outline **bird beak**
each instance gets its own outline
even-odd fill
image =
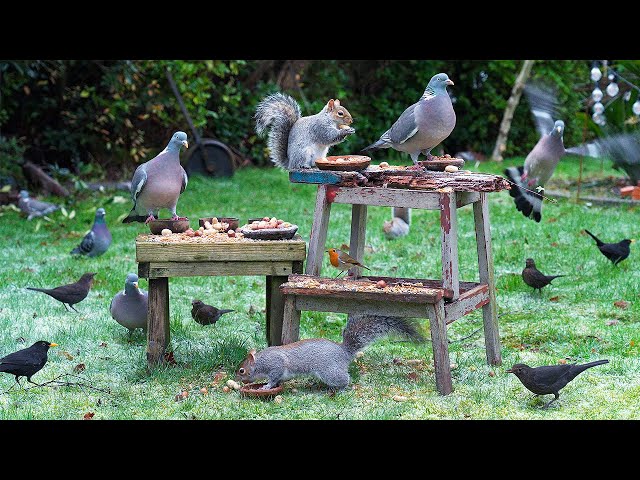
[[[556,127],[556,130],[559,134],[561,132],[561,128],[560,127]]]
[[[138,289],[138,282],[132,282],[132,283],[136,289],[137,287]]]
[[[514,373],[512,369],[509,369],[504,372],[506,373]]]
[[[189,141],[185,140],[181,142],[183,146],[188,149],[189,147],[188,142]]]
[[[637,241],[635,239],[631,239],[631,243],[635,243]]]
[[[447,85],[455,85],[453,81],[449,79],[444,83]]]
[[[51,343],[50,342],[49,347],[55,347],[59,345],[55,343]]]

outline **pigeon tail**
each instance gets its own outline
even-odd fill
[[[81,250],[80,246],[76,246],[70,253],[71,254],[79,254],[86,253]]]
[[[389,148],[390,146],[388,143],[381,139],[366,147],[359,152],[360,153],[371,150],[383,148]]]
[[[604,243],[594,235],[586,229],[585,228],[585,232],[589,235],[595,240],[598,247],[599,247],[605,244]]]
[[[522,189],[521,177],[524,172],[524,166],[518,167],[510,167],[505,170],[504,173],[512,182],[511,188],[509,191],[510,195],[514,198],[517,210],[522,212],[524,216],[528,217],[539,223],[541,219],[542,197],[540,194]]]
[[[137,215],[135,211],[135,210],[132,209],[128,216],[123,219],[121,223],[125,223],[138,222],[143,223],[146,221],[147,217],[145,216]]]

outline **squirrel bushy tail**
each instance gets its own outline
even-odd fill
[[[254,118],[256,121],[256,132],[261,136],[267,128],[270,128],[268,136],[268,147],[270,151],[271,160],[277,165],[287,169],[289,162],[287,152],[289,132],[296,121],[301,117],[301,113],[299,105],[291,96],[280,93],[275,93],[268,96],[258,104]]]
[[[375,340],[391,333],[395,333],[414,341],[419,342],[425,340],[418,330],[418,324],[416,320],[408,318],[391,316],[363,315],[352,315],[343,332],[343,341],[342,346],[352,357],[360,350]]]

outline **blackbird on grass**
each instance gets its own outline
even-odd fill
[[[231,309],[221,309],[205,304],[199,300],[192,300],[192,309],[191,313],[194,320],[201,325],[207,325],[216,324],[221,315],[235,311]]]
[[[617,243],[604,243],[585,228],[585,232],[593,238],[602,254],[610,260],[615,265],[626,259],[630,253],[630,244],[634,242],[634,239],[625,239]]]
[[[94,272],[92,273],[85,273],[77,282],[49,289],[26,287],[27,289],[37,291],[43,292],[61,302],[68,311],[67,304],[76,312],[79,312],[72,306],[75,304],[80,302],[86,298],[93,283],[93,278],[98,272]]]
[[[46,341],[38,341],[29,347],[10,354],[0,359],[0,371],[14,375],[16,381],[20,386],[19,377],[23,376],[27,377],[27,381],[36,385],[39,385],[30,379],[34,374],[44,367],[47,361],[47,355],[49,348],[57,346],[57,344]]]
[[[585,370],[592,367],[604,364],[609,363],[609,359],[605,359],[583,364],[565,364],[535,367],[530,367],[525,364],[515,364],[505,372],[515,374],[525,387],[537,395],[554,394],[554,398],[545,405],[543,409],[548,408],[550,404],[559,398],[559,390],[565,386],[579,374]]]
[[[525,283],[530,286],[534,288],[534,292],[537,288],[540,292],[542,288],[551,283],[552,280],[556,278],[566,276],[564,275],[545,275],[537,269],[534,260],[529,257],[526,261],[526,265],[522,272],[522,277]]]

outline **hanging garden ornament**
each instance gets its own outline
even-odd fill
[[[631,90],[628,90],[624,93],[623,98],[625,102],[628,102],[630,100],[631,94]]]
[[[598,86],[596,86],[593,91],[592,94],[592,98],[594,101],[595,102],[599,102],[601,101],[603,97],[603,93]]]
[[[635,115],[640,116],[640,99],[639,99],[635,101],[635,102],[632,106],[632,110]]]
[[[609,78],[610,82],[606,89],[607,94],[611,97],[615,97],[619,92],[619,87],[615,80],[616,80],[616,76],[613,72],[608,75],[608,80]]]
[[[598,115],[603,113],[605,109],[603,104],[600,102],[598,102],[593,105],[593,110],[595,114],[599,114]]]
[[[597,82],[602,78],[602,73],[599,67],[598,68],[594,62],[594,65],[590,73],[590,77],[592,81]]]
[[[595,124],[599,125],[603,125],[606,123],[606,119],[605,121],[604,116],[598,113],[594,113],[592,116],[592,120],[593,120]]]

